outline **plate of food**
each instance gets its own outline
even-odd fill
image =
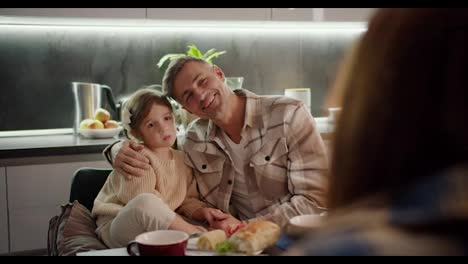
[[[274,245],[280,236],[280,227],[274,223],[269,221],[259,221],[244,225],[240,225],[232,228],[231,231],[227,234],[222,230],[219,229],[206,232],[197,237],[189,239],[187,250],[211,252],[215,255],[260,255],[264,249]]]

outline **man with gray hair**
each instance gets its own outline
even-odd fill
[[[192,167],[197,181],[197,187],[202,200],[222,210],[226,214],[221,214],[209,223],[212,228],[219,228],[229,232],[231,228],[241,223],[262,220],[270,220],[283,227],[294,216],[302,214],[319,214],[325,210],[325,196],[327,180],[326,173],[328,161],[324,144],[311,114],[302,101],[282,96],[260,96],[243,89],[233,91],[224,83],[225,75],[220,68],[201,59],[190,57],[184,57],[171,62],[163,79],[163,87],[166,93],[178,102],[189,112],[199,117],[187,129],[184,147],[185,163]],[[115,155],[114,167],[134,176],[139,176],[140,168],[146,168],[148,161],[137,152],[140,148],[137,144],[126,141],[115,146],[109,146],[104,151],[110,162]]]

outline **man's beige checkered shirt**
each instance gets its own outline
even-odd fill
[[[282,96],[259,96],[245,90],[235,90],[237,96],[246,96],[246,104],[245,127],[242,137],[247,137],[245,147],[250,156],[250,160],[246,177],[246,184],[251,200],[252,210],[257,215],[254,219],[240,219],[254,221],[262,219],[273,221],[283,227],[291,217],[301,214],[321,213],[325,206],[325,196],[327,181],[326,171],[328,163],[325,146],[319,133],[316,128],[315,121],[302,101]],[[228,150],[219,127],[209,120],[198,119],[188,128],[183,148],[186,155],[185,162],[194,169],[194,173],[202,199],[226,212],[232,212],[238,205],[230,203],[235,173]]]

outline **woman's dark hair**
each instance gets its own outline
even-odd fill
[[[378,10],[369,23],[368,30],[359,40],[349,65],[346,69],[348,78],[343,85],[342,111],[338,123],[333,145],[330,175],[329,206],[333,208],[345,206],[367,196],[379,193],[395,194],[400,188],[459,163],[467,161],[468,149],[468,9],[382,9]]]

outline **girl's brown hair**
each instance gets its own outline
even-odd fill
[[[136,131],[143,121],[148,114],[153,104],[158,104],[166,106],[173,111],[172,105],[166,95],[159,91],[150,88],[144,87],[135,92],[126,102],[123,109],[127,108],[131,115],[129,127],[130,127],[132,131]],[[128,138],[136,139],[129,131],[125,131]]]

